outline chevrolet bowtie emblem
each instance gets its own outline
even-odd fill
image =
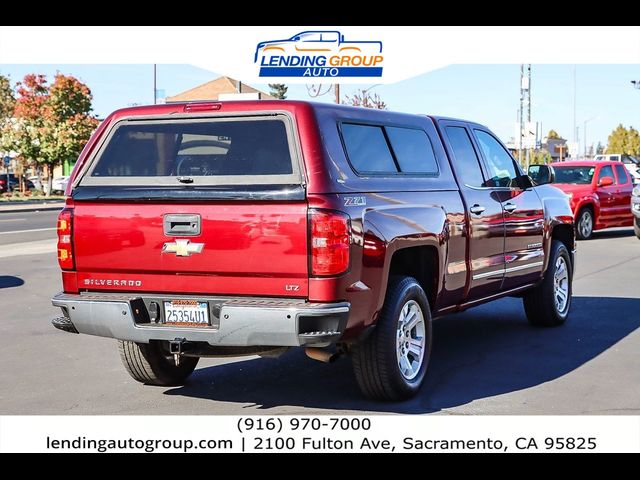
[[[205,243],[191,243],[190,240],[180,239],[173,242],[168,242],[164,244],[162,249],[162,253],[174,253],[178,256],[187,257],[194,253],[201,253]]]

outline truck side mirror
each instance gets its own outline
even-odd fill
[[[549,165],[530,165],[527,172],[529,176],[533,181],[535,185],[541,185],[546,184],[553,183],[555,179],[555,173],[553,167]]]
[[[610,176],[607,176],[603,177],[599,180],[598,185],[600,187],[605,187],[610,186],[614,184],[614,179]]]

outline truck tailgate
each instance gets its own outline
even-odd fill
[[[308,291],[307,228],[307,205],[305,201],[293,202],[217,202],[206,204],[76,202],[74,212],[74,232],[78,285],[81,290],[96,291],[134,291],[180,293],[199,293],[213,295],[280,296],[305,297]],[[164,216],[181,214],[197,215],[200,219],[200,234],[191,236],[165,235]]]

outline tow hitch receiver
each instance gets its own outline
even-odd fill
[[[185,338],[175,338],[174,340],[169,342],[169,350],[171,355],[172,353],[176,367],[180,366],[180,358],[185,350],[185,346],[187,342]]]

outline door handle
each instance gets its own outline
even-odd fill
[[[478,204],[474,204],[471,208],[470,206],[470,212],[476,215],[479,215],[483,213],[486,209],[486,208]]]
[[[508,203],[503,205],[504,210],[509,213],[513,213],[517,208],[517,205],[510,203]]]

